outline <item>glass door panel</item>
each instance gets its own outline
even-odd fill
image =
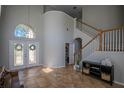
[[[27,42],[19,41],[10,41],[9,54],[9,68],[12,70],[17,69],[26,68],[39,65],[39,49],[38,51],[39,47],[39,43],[37,42],[33,42],[25,41]]]
[[[23,58],[24,60],[23,56],[24,52],[22,51],[24,51],[23,46],[23,44],[14,43],[14,66],[20,66],[24,64],[23,60],[24,62]]]
[[[36,48],[35,44],[29,44],[29,64],[36,64]]]

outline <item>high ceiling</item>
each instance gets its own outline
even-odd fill
[[[75,18],[80,18],[81,20],[82,16],[82,6],[78,5],[48,5],[46,6],[45,7],[45,11],[55,10],[62,11]]]

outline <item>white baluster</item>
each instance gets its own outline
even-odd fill
[[[112,32],[110,32],[110,43],[109,41],[110,45],[110,51],[113,51],[111,50],[112,48],[111,49],[112,44],[111,46],[112,41],[111,43],[112,39],[111,41],[112,36]]]
[[[121,51],[121,30],[119,28],[119,51]]]
[[[122,27],[122,42],[123,46],[122,44],[122,49],[124,52],[124,31]]]
[[[108,52],[109,48],[109,33],[107,31],[107,43],[106,41],[107,45],[106,43],[107,49]]]
[[[105,42],[104,40],[105,44],[104,47],[105,45],[105,52],[106,50],[106,39],[107,41],[106,36],[107,38],[106,34],[105,32]]]
[[[107,51],[109,51],[109,33],[108,31],[107,36],[108,41],[107,44]]]
[[[108,32],[106,32],[106,52],[108,49],[108,41],[107,43],[108,39]]]
[[[112,32],[113,32],[113,52],[114,50],[115,39],[114,41],[115,37],[114,39],[115,35],[114,33],[115,33],[114,29]]]
[[[117,48],[118,42],[117,44],[118,36],[117,32],[118,32],[116,29],[116,52],[118,50],[118,46]]]
[[[104,32],[102,35],[102,51],[104,51]]]

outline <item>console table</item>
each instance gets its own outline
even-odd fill
[[[90,75],[93,76],[97,77],[97,78],[107,82],[111,84],[112,85],[114,78],[114,66],[113,65],[111,66],[101,65],[101,63],[88,61],[83,61],[82,64],[82,74]]]

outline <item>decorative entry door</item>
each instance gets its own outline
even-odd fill
[[[15,69],[19,69],[24,68],[35,66],[39,64],[39,52],[38,54],[39,50],[39,43],[37,42],[24,42],[14,41],[10,41],[9,57],[11,58],[9,58],[10,62],[9,61],[10,68],[11,70]]]

